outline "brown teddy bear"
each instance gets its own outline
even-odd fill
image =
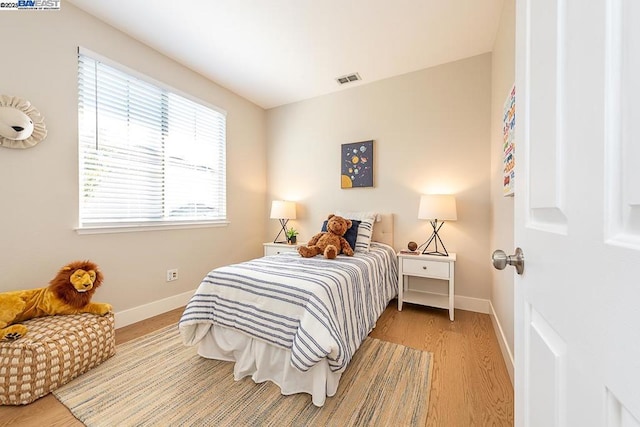
[[[353,256],[353,250],[347,241],[343,236],[352,225],[352,221],[330,213],[328,217],[326,232],[321,232],[312,237],[306,246],[299,246],[297,249],[299,254],[303,257],[313,257],[319,254],[324,254],[325,258],[330,259],[335,259],[338,254],[343,253],[349,256]]]
[[[29,319],[46,316],[91,313],[98,315],[104,315],[113,310],[111,304],[91,302],[92,297],[98,287],[102,284],[103,276],[96,264],[89,261],[77,261],[64,266],[50,282],[49,287],[0,293],[0,340],[4,339],[11,340],[19,339],[27,333],[27,327],[19,323]]]

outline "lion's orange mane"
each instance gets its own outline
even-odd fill
[[[61,268],[55,277],[49,283],[49,287],[59,299],[76,308],[81,308],[89,304],[90,300],[97,289],[102,283],[103,279],[103,275],[96,264],[90,261],[75,261]],[[86,271],[94,270],[96,274],[96,278],[92,288],[88,291],[84,292],[78,292],[73,285],[70,280],[71,275],[78,269],[82,269]]]

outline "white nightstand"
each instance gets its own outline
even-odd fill
[[[264,248],[264,256],[273,255],[279,254],[285,252],[297,252],[296,247],[298,245],[292,245],[285,243],[278,243],[268,242],[263,244]]]
[[[399,266],[398,277],[399,294],[398,297],[398,310],[401,311],[403,302],[407,302],[441,308],[448,309],[450,320],[454,321],[454,267],[456,259],[456,253],[449,253],[449,256],[426,255],[418,255],[398,253]],[[448,281],[448,294],[440,294],[431,292],[427,292],[406,288],[405,280],[405,276],[412,276],[443,280]]]

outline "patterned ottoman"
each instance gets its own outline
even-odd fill
[[[0,405],[27,404],[47,394],[81,374],[93,368],[115,354],[115,335],[114,331],[115,317],[113,313],[101,316],[86,313],[75,315],[61,315],[32,319],[23,323],[29,328],[28,332],[23,338],[13,341],[0,341]]]

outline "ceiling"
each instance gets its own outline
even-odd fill
[[[69,0],[74,5],[265,109],[310,98],[491,51],[497,31],[503,0],[192,0],[188,2],[173,0]],[[340,86],[336,81],[336,77],[358,72],[362,80]]]

